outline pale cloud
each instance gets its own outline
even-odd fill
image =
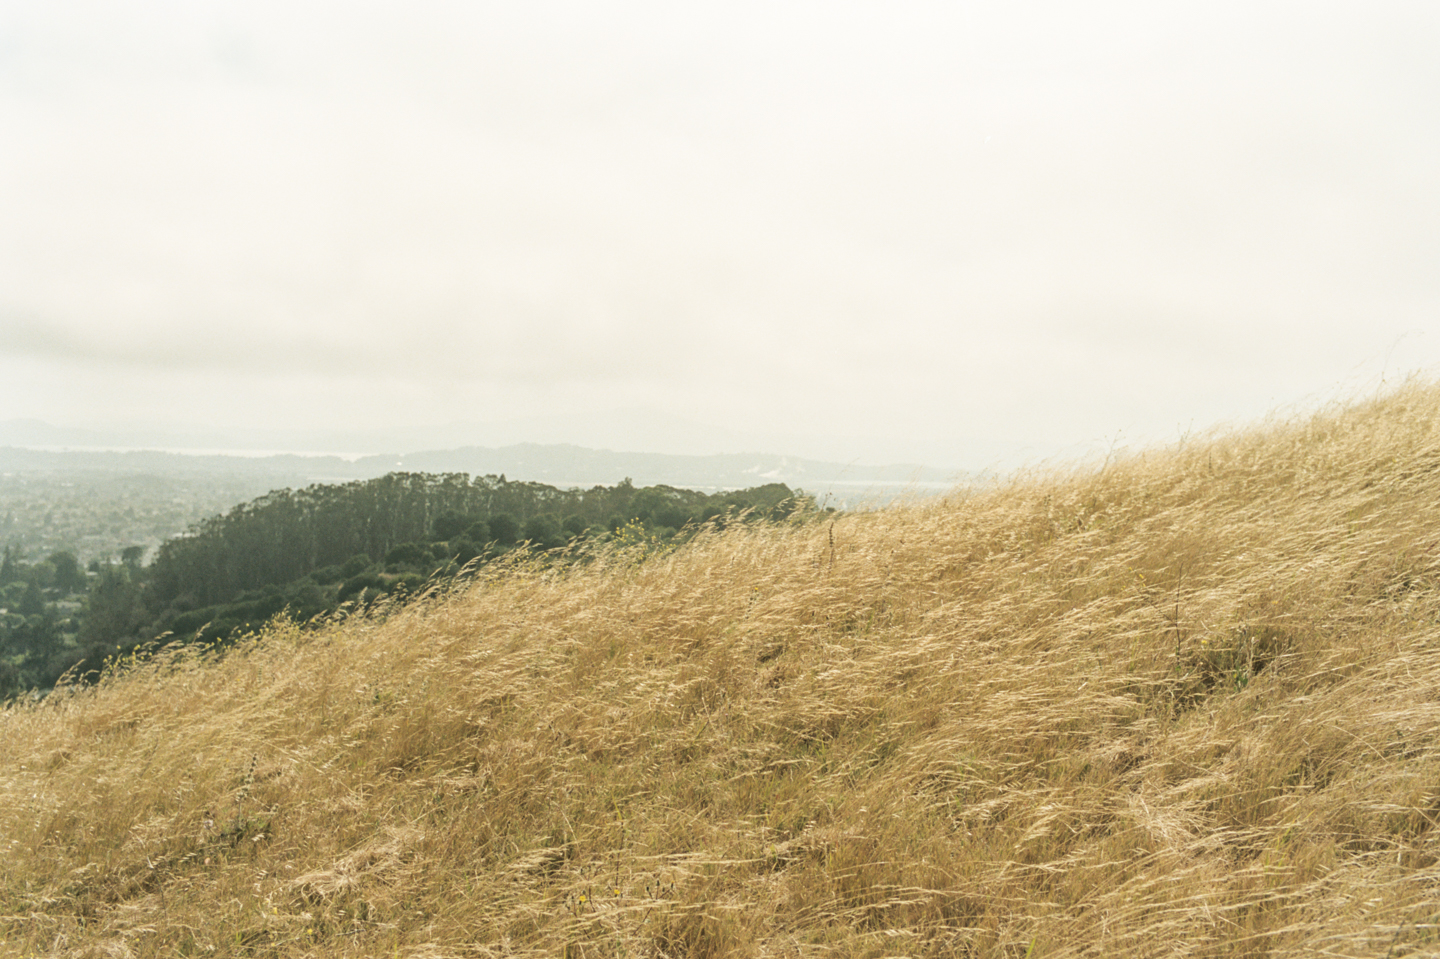
[[[711,424],[751,421],[757,442],[825,435],[831,455],[933,457],[969,466],[965,445],[1050,450],[1104,436],[1173,437],[1177,423],[1243,418],[1437,359],[1440,121],[1431,57],[1440,27],[1430,5],[1209,4],[1180,14],[1148,4],[877,4],[417,3],[404,9],[366,3],[24,3],[0,12],[0,209],[0,414],[81,422],[99,413],[163,420],[187,389],[233,398],[185,405],[198,420],[326,424],[339,417],[575,415],[577,443],[593,410],[646,406]]]

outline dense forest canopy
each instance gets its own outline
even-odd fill
[[[396,473],[374,479],[276,490],[192,525],[185,533],[163,542],[147,566],[140,545],[120,550],[120,563],[92,561],[87,574],[71,552],[56,552],[39,562],[26,564],[18,547],[6,546],[0,582],[0,697],[53,684],[63,673],[78,666],[82,676],[116,654],[163,636],[212,642],[255,627],[285,611],[300,622],[334,611],[342,604],[412,593],[517,550],[543,553],[579,543],[614,541],[675,542],[706,521],[775,520],[815,508],[812,499],[779,483],[719,494],[660,485],[638,488],[628,479],[617,485],[570,490],[496,475]]]

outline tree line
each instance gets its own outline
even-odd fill
[[[335,610],[342,604],[413,593],[518,550],[549,553],[562,562],[561,548],[587,542],[634,541],[662,544],[684,539],[703,523],[774,521],[815,509],[812,499],[780,483],[715,494],[660,485],[638,488],[630,481],[582,490],[468,474],[393,473],[376,479],[277,490],[192,525],[185,533],[163,542],[149,565],[142,565],[143,548],[125,550],[119,563],[92,563],[87,574],[68,553],[28,566],[7,546],[0,575],[0,633],[0,699],[23,689],[50,686],[68,669],[91,674],[106,658],[162,636],[212,642],[257,627],[284,610],[301,622]]]

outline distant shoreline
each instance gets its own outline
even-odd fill
[[[832,505],[879,504],[912,495],[936,494],[976,481],[977,475],[910,464],[871,466],[823,462],[770,454],[718,454],[706,456],[618,452],[565,445],[524,444],[497,448],[476,447],[360,456],[343,453],[101,446],[86,447],[49,444],[42,446],[0,446],[0,474],[94,472],[228,475],[273,483],[275,488],[364,480],[395,472],[503,475],[512,480],[533,481],[564,489],[612,485],[628,479],[640,486],[662,485],[712,492],[781,483],[831,501]]]

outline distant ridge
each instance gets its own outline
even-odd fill
[[[536,481],[563,488],[612,485],[628,478],[640,486],[661,484],[709,491],[748,488],[776,481],[840,503],[871,499],[889,499],[905,491],[936,492],[967,480],[965,475],[915,464],[862,466],[759,453],[720,454],[703,456],[597,450],[566,444],[520,444],[495,448],[477,447],[365,456],[353,459],[341,456],[296,454],[250,455],[143,450],[85,449],[35,449],[23,443],[0,447],[0,472],[114,471],[156,473],[200,473],[273,477],[277,487],[372,478],[394,471],[504,475],[511,480]],[[0,439],[17,432],[6,428]]]

